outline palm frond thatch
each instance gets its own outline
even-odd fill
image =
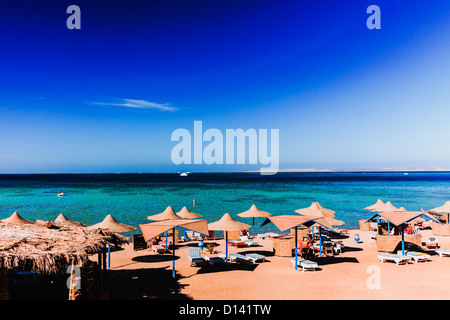
[[[123,236],[103,230],[64,227],[50,228],[37,224],[29,225],[17,225],[6,223],[0,223],[0,268],[32,270],[44,273],[53,273],[59,270],[64,270],[71,264],[73,259],[75,264],[82,264],[87,260],[89,255],[100,252],[104,249],[105,245],[110,244],[115,246],[128,243],[127,238]]]

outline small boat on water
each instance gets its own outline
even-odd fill
[[[179,175],[181,176],[185,176],[189,175],[185,172],[184,172]]]
[[[58,197],[62,197],[64,194],[63,192],[58,192]]]

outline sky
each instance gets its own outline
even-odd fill
[[[28,1],[19,0],[1,3],[0,15],[0,173],[33,173],[235,171],[258,169],[261,165],[173,164],[170,152],[178,142],[171,141],[172,132],[180,127],[194,133],[194,121],[202,121],[203,129],[214,128],[224,133],[228,129],[279,129],[279,168],[350,170],[394,168],[450,169],[450,163],[450,2],[446,1],[353,0],[345,1],[252,1],[194,1],[151,0],[145,1]],[[370,5],[378,5],[381,11],[381,29],[367,29],[366,22],[370,15],[366,11]],[[74,4],[80,7],[81,29],[68,29],[66,23],[71,14],[66,12],[68,6]]]

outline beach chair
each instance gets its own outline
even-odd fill
[[[237,254],[230,254],[229,256],[230,262],[238,262],[236,263],[243,262],[249,262],[249,258],[244,255],[236,253]]]
[[[266,257],[263,255],[258,254],[254,253],[250,253],[252,254],[248,254],[244,255],[252,262],[255,263],[260,262],[258,261],[264,262]]]
[[[217,255],[206,255],[205,258],[205,260],[212,264],[220,264],[225,263],[225,259]]]
[[[205,259],[201,256],[201,252],[199,248],[189,248],[189,260],[191,263],[191,267],[194,263],[195,265],[199,264],[204,263]]]
[[[419,261],[428,261],[426,260],[430,258],[430,255],[426,253],[422,252],[412,251],[405,251],[405,255],[408,257],[409,257],[417,263]],[[396,254],[401,255],[402,253],[402,251],[400,250],[396,252],[398,253]]]
[[[429,248],[436,248],[437,250],[438,246],[438,241],[436,237],[429,237],[431,238],[427,238],[426,243],[426,247]]]
[[[315,270],[318,266],[318,265],[316,262],[308,260],[306,260],[302,258],[297,258],[297,265],[301,267],[303,272],[305,272],[305,270],[311,270],[311,268],[314,272]],[[295,268],[295,258],[292,258],[291,261]]]
[[[450,256],[450,249],[440,249],[436,250],[436,253],[438,253],[440,257],[446,256]]]
[[[401,263],[407,264],[408,262],[411,258],[410,257],[396,254],[386,253],[382,253],[377,255],[378,257],[381,261],[383,263],[386,261],[394,261],[397,265],[397,266]]]
[[[238,247],[242,247],[246,246],[245,242],[240,240],[228,240],[228,244],[232,246]]]
[[[155,254],[161,254],[166,252],[166,248],[164,246],[160,245],[153,245],[152,247],[152,251],[153,250]]]
[[[254,246],[259,246],[259,242],[255,241],[256,240],[251,240],[246,236],[241,236],[240,238],[243,242],[244,240],[245,245],[249,247]]]

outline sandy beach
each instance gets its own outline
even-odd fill
[[[131,244],[111,253],[111,267],[109,271],[109,298],[126,300],[157,299],[216,300],[301,300],[305,299],[324,300],[371,300],[388,299],[425,300],[448,299],[450,295],[450,278],[448,272],[450,265],[450,257],[441,257],[432,250],[427,250],[432,256],[427,262],[410,262],[406,265],[397,265],[393,262],[382,263],[377,257],[376,241],[370,238],[368,231],[350,230],[348,234],[341,236],[345,249],[340,256],[315,258],[319,268],[314,271],[295,270],[289,257],[273,256],[272,239],[256,239],[262,246],[249,248],[241,248],[229,247],[229,253],[244,253],[255,252],[268,256],[265,262],[255,264],[249,263],[242,264],[230,263],[222,265],[191,266],[188,257],[188,247],[197,246],[195,242],[181,243],[176,251],[176,280],[172,276],[172,254],[154,254],[151,249],[134,251]],[[225,240],[207,240],[218,244],[215,248],[218,254],[225,254]],[[438,237],[440,248],[450,248],[450,237]],[[431,230],[421,230],[422,242],[432,235]],[[379,276],[379,288],[373,286],[374,270]],[[360,242],[356,243],[354,239],[355,232],[360,235]]]

